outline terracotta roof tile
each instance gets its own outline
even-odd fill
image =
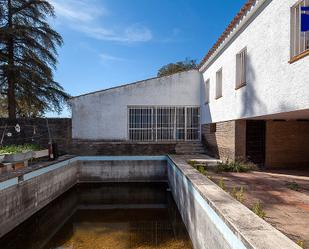
[[[220,45],[227,37],[239,22],[247,13],[251,8],[253,6],[254,6],[257,0],[248,0],[238,13],[230,23],[213,46],[204,57],[198,66],[199,70],[215,52]]]

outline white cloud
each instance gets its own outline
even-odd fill
[[[126,59],[119,57],[114,56],[107,54],[101,53],[100,55],[100,59],[101,58],[103,62],[112,61],[119,61],[117,62],[122,61],[127,61]]]
[[[107,14],[106,10],[102,7],[97,8],[97,7],[84,0],[50,0],[52,5],[54,6],[57,16],[63,18],[73,21],[88,22],[92,21],[101,16]]]
[[[91,27],[87,25],[85,25],[77,27],[78,29],[79,30],[91,37],[101,40],[111,41],[124,42],[146,42],[151,40],[152,39],[152,35],[151,31],[147,28],[139,24],[135,24],[125,28],[124,30],[120,30],[117,32],[113,30],[100,27]]]
[[[125,27],[116,29],[103,27],[100,23],[102,21],[102,17],[106,17],[108,15],[108,11],[95,0],[65,0],[65,2],[62,0],[50,0],[55,9],[56,15],[60,23],[70,28],[83,33],[90,37],[101,40],[110,41],[123,42],[127,42],[131,43],[136,42],[146,42],[152,40],[152,33],[150,29],[140,24],[130,24]]]

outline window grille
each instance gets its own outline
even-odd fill
[[[216,99],[220,98],[221,96],[222,98],[222,67],[220,70],[216,72]]]
[[[301,15],[303,11],[300,9],[303,7],[308,7],[309,5],[309,0],[304,0],[300,1],[295,5],[291,8],[291,58],[292,58],[308,50],[309,50],[309,31],[303,32],[301,32]]]
[[[247,52],[246,48],[244,49],[236,55],[236,89],[240,88],[240,87],[245,85],[246,83],[246,74]]]
[[[208,79],[205,83],[205,104],[208,104],[210,99],[210,91],[209,93],[210,87],[210,80]]]
[[[130,140],[137,141],[161,141],[184,140],[199,140],[200,132],[200,111],[199,107],[153,107],[144,106],[140,107],[128,107],[128,136]]]

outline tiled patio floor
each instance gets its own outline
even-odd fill
[[[211,172],[207,173],[213,177],[213,181],[218,182],[222,177],[229,192],[234,187],[244,186],[245,190],[245,198],[244,205],[250,208],[256,201],[260,200],[266,213],[266,218],[264,219],[276,228],[295,241],[302,240],[305,242],[306,248],[309,248],[309,170],[305,171],[278,171],[266,172],[236,173],[217,173]],[[296,182],[300,187],[300,191],[295,191],[288,188],[287,183]]]

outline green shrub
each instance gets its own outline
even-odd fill
[[[246,162],[239,160],[235,160],[237,161],[229,161],[223,162],[218,164],[216,168],[217,172],[238,172],[236,173],[243,172],[248,172],[255,169],[256,168],[254,164]]]
[[[197,162],[193,160],[190,160],[186,162],[193,167],[195,167],[195,166]]]
[[[209,180],[213,181],[213,177],[208,175],[209,176],[207,176]]]
[[[14,154],[24,152],[39,150],[41,148],[37,145],[33,144],[26,144],[22,145],[9,145],[0,147],[0,154]]]
[[[266,217],[266,213],[263,209],[263,207],[260,201],[256,201],[258,202],[254,203],[251,210],[257,215],[263,219]]]
[[[201,174],[205,175],[207,172],[204,166],[203,165],[199,165],[197,168],[197,169]]]
[[[226,186],[225,185],[224,179],[222,177],[219,181],[218,186],[225,191],[227,190]]]
[[[296,244],[299,246],[304,249],[305,247],[304,241],[302,240],[297,240]]]
[[[243,186],[241,186],[238,191],[237,187],[233,187],[231,194],[233,197],[241,203],[243,203],[245,199],[244,194],[245,190]]]
[[[296,191],[300,191],[301,188],[300,185],[295,182],[289,182],[285,185],[290,189]]]

